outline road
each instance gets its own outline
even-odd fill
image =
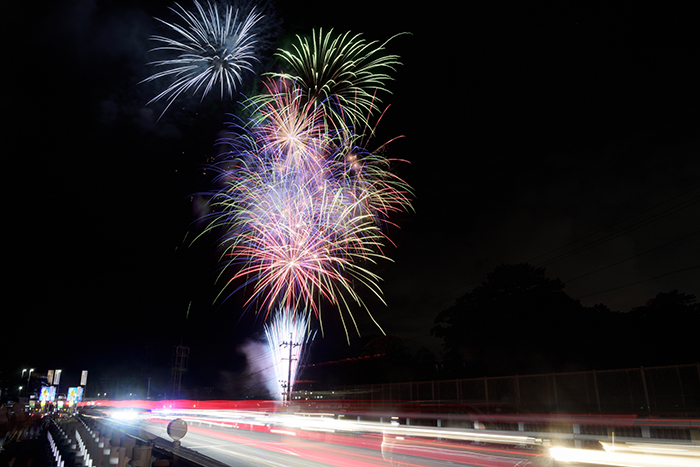
[[[142,438],[157,440],[160,447],[174,453],[172,439],[181,439],[180,457],[202,456],[195,462],[204,466],[311,466],[333,466],[348,467],[393,466],[414,467],[429,466],[540,467],[554,465],[589,465],[659,467],[695,467],[700,465],[700,444],[691,436],[700,421],[692,419],[639,419],[635,416],[539,415],[515,416],[521,429],[515,431],[487,429],[474,423],[472,429],[456,418],[443,427],[439,418],[435,425],[414,417],[364,415],[318,411],[281,410],[256,402],[240,408],[218,402],[219,408],[197,407],[199,403],[188,402],[186,408],[168,405],[157,409],[99,408],[96,416],[109,423],[116,423]],[[601,423],[614,431],[617,426],[624,434],[616,437],[580,432],[581,428]],[[660,433],[676,434],[674,438],[625,435],[634,427],[658,428]],[[555,430],[523,431],[526,422],[540,424],[547,420]],[[690,433],[691,439],[684,438],[683,433]]]
[[[547,460],[528,450],[470,442],[459,443],[367,432],[347,433],[343,434],[280,428],[273,428],[266,432],[232,428],[228,426],[200,426],[195,422],[189,424],[187,434],[181,441],[182,445],[230,466],[311,467],[334,466],[345,467],[401,466],[410,467],[442,467],[460,465],[469,466],[518,467],[546,465]],[[153,419],[143,422],[142,428],[154,434],[169,440],[166,430],[168,420]]]

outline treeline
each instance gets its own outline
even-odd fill
[[[556,372],[694,363],[699,360],[700,309],[695,296],[674,291],[660,293],[643,304],[627,312],[613,312],[603,304],[585,307],[564,292],[565,283],[546,277],[544,270],[525,263],[512,265],[504,264],[493,270],[482,284],[456,300],[453,306],[438,313],[431,333],[443,341],[442,351],[437,355],[423,347],[413,355],[398,337],[390,336],[374,337],[363,346],[360,354],[334,364],[307,367],[305,376],[339,384],[357,384]]]

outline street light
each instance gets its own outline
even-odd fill
[[[34,370],[34,368],[30,368],[32,369],[23,369],[22,372],[22,378],[26,371],[28,371],[27,386],[27,393],[29,393],[30,382],[31,374]],[[20,393],[22,388],[20,385]]]

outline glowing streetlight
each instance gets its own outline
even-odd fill
[[[27,381],[27,392],[29,393],[30,382],[31,374],[34,370],[32,367],[29,371]]]
[[[26,371],[27,373],[28,371],[27,386],[27,391],[29,391],[30,382],[31,374],[34,370],[34,368],[30,368],[32,369],[24,369],[23,368],[21,377],[23,378]],[[21,397],[21,391],[23,388],[23,386],[19,386],[20,395]]]

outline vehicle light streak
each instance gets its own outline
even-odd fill
[[[201,411],[183,409],[157,411],[153,413],[164,418],[179,418],[194,423],[209,423],[214,424],[223,423],[229,425],[236,423],[254,425],[268,425],[285,429],[296,429],[308,431],[357,433],[374,433],[386,436],[394,436],[430,438],[461,441],[473,441],[515,445],[541,445],[541,440],[531,436],[508,435],[492,431],[469,429],[451,429],[432,427],[420,427],[368,421],[357,421],[345,419],[337,419],[328,417],[285,414],[266,414],[250,412],[247,417],[233,411]],[[195,414],[206,415],[204,418],[195,416]]]
[[[334,452],[342,453],[342,446],[380,451],[386,459],[412,465],[397,456],[409,456],[415,460],[421,458],[464,464],[498,467],[514,466],[518,463],[527,462],[533,463],[550,458],[562,464],[652,467],[696,467],[700,465],[700,445],[695,442],[680,443],[664,442],[631,442],[615,443],[601,442],[602,449],[573,449],[565,447],[554,447],[545,451],[541,450],[548,440],[529,433],[522,435],[486,430],[399,425],[394,422],[357,421],[334,413],[282,413],[277,406],[271,405],[272,411],[256,410],[157,409],[146,413],[141,423],[165,425],[173,418],[183,418],[194,432],[217,433],[217,438],[234,436],[227,431],[235,429],[282,436],[282,440],[274,443],[303,457],[308,453],[323,450],[328,462],[334,465],[362,465],[357,463],[337,464]],[[249,440],[249,444],[257,449],[273,449],[259,441]],[[227,407],[240,402],[214,401],[214,406]],[[258,402],[246,402],[243,407],[256,408]],[[103,413],[107,415],[114,410],[105,406]],[[122,424],[134,424],[129,421],[111,419]],[[193,403],[181,401],[181,405],[186,406]],[[207,402],[196,402],[198,408]],[[313,446],[305,443],[314,442]]]
[[[345,451],[341,446],[357,448],[363,448],[382,453],[383,458],[390,459],[396,455],[413,456],[413,460],[401,457],[401,466],[423,466],[419,458],[425,458],[462,464],[495,467],[511,467],[522,464],[524,456],[532,458],[539,455],[534,453],[472,445],[457,445],[446,442],[432,442],[420,439],[396,437],[402,443],[393,444],[377,433],[368,433],[352,436],[324,433],[322,438],[311,436],[302,431],[269,427],[268,433],[286,436],[284,443],[255,440],[233,434],[192,426],[191,431],[205,436],[234,443],[239,446],[243,446],[300,457],[337,466],[374,465],[387,465],[383,462],[377,463],[377,458],[372,454],[363,454]],[[235,455],[239,455],[220,446],[205,444],[197,447],[207,449],[215,449]]]
[[[547,459],[543,456],[538,454],[512,450],[510,451],[486,448],[476,449],[472,446],[451,445],[446,443],[428,445],[421,439],[412,439],[407,441],[402,440],[398,443],[383,442],[382,447],[382,452],[385,459],[393,461],[400,460],[400,465],[404,465],[406,456],[419,457],[472,466],[505,467],[513,467],[527,465],[533,465],[531,461],[536,461],[537,456],[541,460]]]
[[[559,462],[567,462],[579,464],[587,464],[613,466],[659,467],[697,467],[700,463],[700,446],[695,445],[687,446],[669,444],[661,446],[656,444],[646,445],[642,444],[628,445],[602,443],[604,450],[582,449],[577,449],[561,447],[550,448],[550,456]]]
[[[387,465],[380,459],[366,455],[361,455],[314,443],[314,445],[296,443],[292,445],[285,443],[262,441],[199,427],[192,427],[190,431],[214,439],[223,440],[234,443],[238,446],[243,446],[285,455],[291,455],[316,462],[342,467],[374,467]],[[238,456],[237,452],[225,450],[232,455]],[[208,449],[213,448],[208,446],[199,446]],[[221,445],[216,449],[222,451]],[[297,438],[289,438],[295,440]]]
[[[629,452],[671,455],[677,455],[694,457],[698,458],[700,466],[700,444],[692,445],[658,444],[646,443],[628,443],[612,445],[612,443],[600,442],[606,452]]]

